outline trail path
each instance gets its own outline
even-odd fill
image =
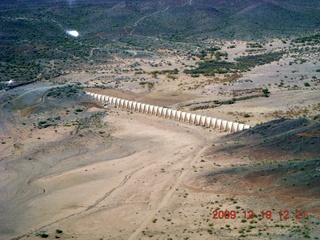
[[[5,121],[5,113],[3,109],[2,109],[6,102],[2,102],[4,103],[0,104],[0,127],[5,134],[10,134],[10,132],[6,126]],[[36,89],[32,89],[25,92],[19,95],[10,101],[13,102],[18,100],[24,96],[31,93],[36,91],[49,89],[53,87],[51,86],[49,87],[40,87]],[[41,97],[41,102],[43,102],[43,100]]]
[[[159,205],[148,215],[146,219],[136,230],[128,239],[129,240],[133,240],[138,239],[139,236],[146,227],[150,224],[152,220],[155,216],[170,200],[170,199],[176,190],[181,184],[183,180],[189,172],[190,170],[184,170],[176,180],[175,184],[172,187],[163,198]],[[205,152],[206,148],[204,148],[205,144],[206,143],[203,143],[203,147],[198,150],[197,149],[195,156],[189,157],[185,163],[186,167],[186,169],[192,169],[192,166],[199,157]]]
[[[137,26],[139,22],[140,22],[146,18],[147,18],[162,12],[166,11],[171,7],[168,7],[162,10],[157,11],[149,15],[147,15],[139,19],[135,22],[133,26]]]

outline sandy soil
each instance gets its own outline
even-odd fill
[[[14,224],[6,224],[2,226],[3,231],[5,226],[13,232],[1,236],[12,236],[18,233],[25,233],[34,229],[47,229],[52,232],[52,229],[59,228],[64,230],[67,236],[75,235],[80,239],[86,239],[90,236],[115,239],[124,239],[140,235],[142,230],[149,225],[155,214],[170,201],[172,195],[192,168],[193,163],[198,160],[205,149],[208,140],[212,141],[217,136],[212,134],[208,130],[169,121],[165,122],[155,117],[146,117],[139,115],[129,115],[124,111],[117,111],[112,113],[105,118],[109,125],[117,129],[113,136],[114,140],[109,148],[103,148],[104,144],[93,138],[87,136],[96,146],[94,150],[82,151],[67,158],[65,150],[59,149],[53,144],[49,151],[50,142],[59,142],[59,139],[49,138],[42,147],[41,157],[47,161],[57,158],[61,159],[56,164],[48,169],[42,166],[39,154],[36,158],[28,161],[24,159],[15,159],[13,168],[20,166],[15,170],[21,179],[12,186],[6,184],[6,192],[12,192],[14,188],[18,189],[15,196],[7,196],[6,200],[11,200],[11,216],[16,211],[21,211],[19,218],[15,218]],[[69,144],[69,151],[79,151],[79,144]],[[19,201],[25,201],[22,208],[13,209]],[[35,168],[38,172],[45,171],[33,177],[31,173]],[[88,224],[87,219],[91,219],[95,222]],[[21,163],[26,167],[21,169]],[[35,154],[32,150],[28,154]],[[84,163],[79,165],[79,160]],[[103,217],[103,221],[97,221]]]
[[[273,235],[273,239],[282,239],[274,224],[282,224],[275,212],[274,220],[261,219],[251,223],[244,219],[242,211],[253,211],[259,213],[264,210],[281,209],[288,209],[288,205],[271,196],[251,193],[242,189],[235,190],[220,183],[210,186],[203,177],[213,170],[249,164],[250,160],[246,158],[238,158],[210,153],[212,144],[219,144],[220,137],[226,134],[207,129],[154,117],[137,114],[131,114],[124,110],[110,109],[105,121],[112,132],[112,137],[104,138],[94,131],[83,137],[76,136],[68,137],[70,131],[61,131],[59,137],[47,131],[45,132],[52,137],[45,138],[40,145],[30,146],[21,153],[15,151],[13,156],[2,161],[6,169],[5,183],[6,197],[1,199],[2,204],[6,204],[5,214],[10,217],[2,217],[1,240],[19,236],[23,239],[34,239],[36,234],[45,231],[51,240],[58,236],[64,239],[147,239],[152,237],[158,239],[181,239],[185,238],[196,239],[210,239],[214,236],[225,239],[233,239],[239,237],[242,230],[254,225],[250,235],[256,239],[267,239],[267,232]],[[239,205],[241,210],[236,219],[212,219],[212,211],[217,208],[225,210],[238,210]],[[301,228],[316,220],[312,218],[306,221],[292,219],[288,226]],[[288,234],[288,227],[279,232]],[[62,234],[55,233],[56,229],[64,230]],[[311,235],[318,233],[314,229],[309,231]],[[95,107],[87,111],[98,111]],[[4,149],[3,154],[10,155]],[[30,156],[31,160],[27,160],[25,156]],[[294,211],[291,205],[289,211]],[[21,144],[27,143],[22,140]]]
[[[287,195],[268,195],[259,193],[259,185],[271,183],[270,179],[252,178],[250,188],[236,188],[239,184],[231,185],[230,177],[220,181],[208,182],[207,177],[214,171],[226,170],[231,167],[249,165],[251,161],[247,156],[231,156],[213,151],[212,146],[223,146],[228,143],[221,141],[221,137],[227,134],[200,127],[112,108],[100,108],[92,99],[81,97],[79,101],[70,101],[68,107],[61,103],[61,108],[54,113],[43,107],[52,104],[44,94],[48,85],[44,85],[38,92],[35,88],[24,88],[10,92],[5,99],[11,104],[12,110],[6,102],[1,103],[0,116],[0,219],[0,239],[30,239],[41,238],[36,234],[47,233],[50,239],[142,239],[232,239],[244,237],[251,239],[285,239],[290,236],[297,239],[309,236],[313,238],[319,235],[319,216],[316,210],[305,219],[294,219],[296,208],[303,210],[303,204],[299,205]],[[253,125],[291,114],[295,117],[316,115],[319,111],[319,87],[314,81],[309,89],[304,87],[301,75],[311,83],[311,74],[319,77],[313,57],[307,63],[290,65],[287,57],[280,64],[272,63],[245,73],[239,82],[207,84],[210,78],[202,76],[195,79],[180,72],[175,80],[162,74],[154,78],[148,73],[134,75],[134,71],[120,72],[136,61],[140,61],[141,69],[148,71],[178,68],[183,70],[182,61],[191,66],[195,61],[186,59],[181,55],[173,55],[165,59],[155,58],[152,63],[164,63],[159,67],[151,67],[147,60],[136,59],[126,60],[116,59],[114,65],[94,74],[80,73],[60,77],[52,82],[81,82],[90,87],[103,83],[109,88],[117,85],[117,89],[88,88],[95,92],[156,105],[178,108],[188,103],[226,99],[230,99],[234,90],[253,89],[268,86],[271,92],[269,98],[260,97],[214,108],[196,110],[198,114],[247,123]],[[91,126],[77,131],[76,118],[84,118],[98,112],[106,112],[103,127]],[[62,117],[61,124],[43,129],[35,128],[39,121],[55,117],[58,112]],[[214,209],[238,212],[236,219],[212,219],[212,213]],[[237,48],[228,49],[229,43],[223,48],[233,58],[245,52],[245,43],[237,43]],[[277,212],[282,209],[291,211],[290,219],[281,222]],[[299,84],[298,89],[275,86],[283,79],[285,84]],[[244,219],[243,212],[253,210],[258,216],[253,219]],[[274,215],[272,219],[263,218],[261,213],[269,209]],[[140,84],[141,80],[156,83],[152,89]],[[273,43],[272,49],[288,46],[278,41]],[[115,76],[130,77],[130,79],[117,82],[113,80]],[[311,200],[317,210],[318,199]],[[244,113],[250,114],[250,118],[243,118]],[[82,112],[78,114],[74,111],[80,107]],[[64,233],[57,233],[55,229],[61,229]],[[171,61],[170,68],[164,61]],[[24,107],[18,104],[27,101]],[[301,72],[291,73],[294,69]],[[243,81],[250,78],[251,82]]]

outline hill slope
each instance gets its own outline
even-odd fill
[[[85,36],[102,32],[106,34],[116,35],[127,34],[125,28],[131,28],[135,34],[163,36],[180,39],[189,38],[193,36],[204,37],[235,38],[256,38],[284,36],[314,31],[319,29],[320,21],[320,1],[272,0],[245,0],[241,1],[231,0],[222,1],[186,0],[137,0],[117,1],[99,0],[89,1],[85,0],[79,1],[41,1],[35,0],[30,2],[18,1],[5,1],[1,3],[2,7],[7,10],[1,12],[3,16],[20,17],[32,16],[40,21],[55,19],[64,27],[70,27],[79,28]],[[20,4],[17,11],[16,4]]]

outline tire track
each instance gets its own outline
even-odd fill
[[[188,174],[190,170],[184,170],[181,174],[177,179],[175,183],[170,190],[169,190],[160,203],[157,207],[157,208],[152,211],[146,218],[144,222],[142,222],[142,223],[128,239],[129,240],[133,240],[138,239],[139,236],[143,230],[144,229],[150,224],[152,220],[158,212],[159,211],[167,204],[174,193],[175,191],[183,181],[184,177]],[[207,148],[204,146],[206,146],[205,141],[207,139],[204,139],[204,142],[199,146],[200,150],[193,156],[195,157],[188,157],[192,159],[190,159],[189,164],[190,168],[188,169],[192,169],[192,166],[201,155],[205,152]],[[191,153],[187,154],[190,155],[190,154]]]
[[[121,183],[117,186],[112,189],[108,192],[106,193],[93,204],[87,207],[88,208],[84,211],[86,212],[92,209],[98,205],[98,204],[104,200],[109,196],[115,191],[125,185],[126,183],[132,176],[134,174],[142,169],[142,167],[138,168],[140,169],[137,169],[129,174],[125,175],[125,176]]]
[[[48,224],[42,226],[38,228],[38,229],[28,233],[29,234],[24,234],[20,236],[10,239],[12,240],[18,240],[31,234],[31,233],[35,233],[41,230],[42,229],[49,227],[55,224],[60,222],[82,214],[86,214],[86,213],[94,208],[101,202],[104,200],[114,192],[126,184],[126,183],[132,176],[134,174],[143,168],[140,168],[126,175],[119,185],[115,187],[106,193],[93,204],[89,206],[84,210],[80,212],[74,213],[70,215],[63,218],[57,220]]]

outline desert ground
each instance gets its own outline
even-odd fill
[[[100,66],[94,71],[71,72],[46,82],[37,82],[1,93],[0,124],[0,239],[136,239],[301,239],[305,238],[318,239],[320,235],[320,191],[319,139],[320,89],[319,52],[311,51],[299,56],[294,51],[285,55],[278,61],[259,66],[236,77],[224,74],[213,77],[201,76],[195,78],[182,72],[185,66],[194,66],[198,60],[170,50],[155,52],[153,58],[139,57],[139,54],[124,59],[115,57],[109,65]],[[85,94],[79,85],[88,91],[156,105],[196,112],[203,115],[249,124],[253,129],[233,134],[124,110],[97,102]],[[221,50],[228,52],[228,59],[247,54],[245,42],[225,42]],[[261,51],[277,51],[291,46],[279,40],[274,40]],[[207,106],[215,100],[224,101],[243,96],[250,98],[216,106]],[[301,146],[288,145],[287,132],[303,141]],[[150,72],[176,68],[180,71],[174,76],[167,74],[155,74]],[[235,218],[220,216],[213,220],[215,210],[222,214],[227,211],[237,213]],[[260,93],[264,87],[271,91],[268,97],[249,97]],[[278,143],[277,147],[263,144],[264,140],[273,138]],[[274,119],[290,118],[292,122],[268,123]],[[268,135],[269,127],[283,126],[279,131]],[[282,220],[279,211],[286,214],[288,218]],[[254,136],[263,135],[255,142]]]

